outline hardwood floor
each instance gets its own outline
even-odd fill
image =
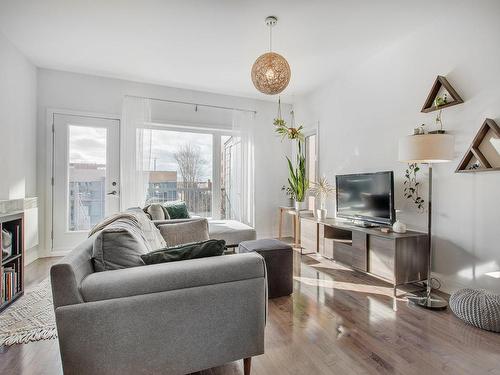
[[[252,359],[252,375],[270,374],[274,375],[331,374],[345,375],[384,374],[444,374],[457,375],[500,374],[500,335],[480,330],[467,325],[455,318],[450,311],[434,312],[408,305],[403,298],[393,299],[391,286],[373,277],[356,272],[335,263],[311,256],[301,256],[296,252],[294,260],[294,292],[292,296],[269,300],[269,315],[266,330],[266,354]],[[49,340],[23,345],[12,346],[0,356],[0,374],[61,374],[57,340]],[[30,279],[27,283],[28,288],[45,278],[53,261],[43,259],[29,266],[26,274]],[[197,375],[243,375],[243,360],[198,373]]]

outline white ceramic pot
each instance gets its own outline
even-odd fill
[[[305,201],[301,202],[295,201],[294,204],[295,210],[299,211],[302,210],[306,210],[307,208],[307,203]]]
[[[325,220],[327,216],[327,209],[318,209],[316,210],[317,220]]]
[[[401,221],[397,220],[393,225],[393,231],[397,233],[406,233],[407,229],[407,228],[406,224],[402,223]]]

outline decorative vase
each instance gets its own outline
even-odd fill
[[[407,229],[407,225],[398,220],[396,220],[396,221],[393,225],[393,231],[397,233],[406,233]]]
[[[5,259],[6,258],[12,255],[12,234],[8,231],[2,228],[1,233],[2,231],[2,237],[1,235],[2,240],[1,244],[2,250],[2,255]]]
[[[327,216],[327,209],[321,208],[316,210],[317,218],[317,220],[325,220]]]

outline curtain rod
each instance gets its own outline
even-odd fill
[[[197,103],[173,100],[163,99],[159,98],[147,97],[132,95],[124,95],[127,97],[137,98],[142,99],[146,99],[165,102],[172,103],[180,104],[197,106],[204,107],[219,109],[230,110],[234,110],[244,112],[248,112],[252,113],[257,114],[257,111],[248,109],[237,108],[233,107],[228,107]]]

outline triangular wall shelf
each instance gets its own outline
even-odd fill
[[[458,104],[463,103],[463,101],[459,95],[456,91],[447,80],[444,76],[438,76],[435,81],[433,86],[422,108],[421,112],[427,113],[438,110]],[[447,103],[438,107],[434,106],[434,102],[441,88],[445,89],[451,97],[452,100],[447,102]]]
[[[459,164],[455,172],[475,172],[500,170],[500,127],[491,119],[486,119],[474,139],[472,143]]]

